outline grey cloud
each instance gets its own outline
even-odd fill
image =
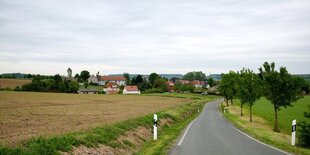
[[[13,0],[0,0],[0,60],[15,71],[11,72],[23,72],[23,68],[17,66],[16,62],[49,63],[54,63],[66,65],[89,67],[107,65],[110,70],[105,71],[114,73],[123,70],[118,68],[129,69],[125,72],[149,73],[153,71],[175,73],[201,69],[206,72],[224,72],[231,69],[236,70],[245,67],[255,69],[265,61],[275,61],[281,65],[287,65],[295,73],[309,73],[310,69],[307,66],[309,58],[310,33],[308,28],[310,24],[310,4],[307,0],[295,1],[286,0],[266,1],[232,1],[228,0],[212,1],[199,0],[189,1],[170,1],[162,0],[158,1],[144,0],[129,1],[119,0],[114,1],[58,0],[48,1],[30,0],[23,1]],[[35,67],[34,71],[44,70]]]

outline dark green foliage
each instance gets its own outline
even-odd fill
[[[21,90],[24,91],[46,92],[62,92],[67,93],[65,92],[71,93],[75,93],[78,91],[79,87],[78,83],[74,81],[63,81],[60,75],[58,74],[52,77],[54,78],[45,79],[42,76],[38,75],[34,75],[31,83],[27,84],[22,86]]]
[[[18,85],[17,87],[15,87],[14,91],[21,91],[21,89]]]
[[[167,81],[166,80],[161,78],[157,78],[154,83],[154,88],[161,89],[165,92],[169,91],[168,90]]]
[[[247,103],[248,105],[249,103],[250,111],[250,122],[252,122],[252,107],[256,101],[260,99],[262,90],[260,78],[252,71],[248,69],[243,69],[242,71],[241,69],[240,75],[238,79],[238,86],[237,84],[238,91],[238,95],[237,95],[241,102],[241,116],[243,115],[242,112],[242,106]]]
[[[139,84],[143,82],[143,77],[141,75],[137,75],[136,78],[136,84]]]
[[[195,88],[196,87],[191,84],[184,84],[176,83],[175,86],[176,91],[181,92],[194,92]]]
[[[280,68],[279,72],[275,70],[275,63],[271,63],[265,62],[262,67],[259,68],[260,74],[259,74],[262,81],[264,97],[271,101],[272,104],[274,105],[275,117],[274,131],[279,132],[278,125],[278,116],[277,114],[281,107],[284,107],[291,106],[292,103],[297,101],[298,99],[302,98],[302,91],[303,79],[301,78],[296,77],[289,74],[285,67],[280,67]]]
[[[143,82],[138,84],[137,87],[138,87],[140,91],[144,91],[151,88],[151,87],[150,83],[146,80],[143,80]]]
[[[119,86],[119,90],[118,93],[121,94],[122,94],[125,86],[124,85],[120,85],[122,86]]]
[[[220,82],[219,86],[219,90],[220,92],[225,98],[227,106],[228,106],[228,100],[232,100],[237,94],[237,86],[238,74],[232,71],[231,71],[227,74],[222,74],[221,84]]]
[[[150,83],[152,86],[153,88],[154,86],[156,78],[157,79],[161,77],[156,73],[152,73],[150,74],[148,79]]]
[[[299,122],[300,129],[301,127],[300,131],[299,140],[299,145],[303,147],[310,148],[310,112],[305,112],[304,115],[308,120],[309,121],[304,121],[300,123]],[[310,111],[310,107],[308,107],[309,109]]]
[[[205,81],[206,76],[203,72],[199,71],[192,71],[194,72],[189,72],[185,74],[182,78],[184,80],[194,81],[193,80]]]
[[[88,88],[89,85],[88,82],[84,82],[84,87],[87,88]]]
[[[143,93],[148,94],[157,93],[161,93],[165,92],[161,89],[155,88],[150,88],[152,89],[148,89],[143,92]]]
[[[27,78],[32,78],[32,75],[31,74],[27,74],[26,77]]]
[[[123,75],[126,80],[126,85],[130,85],[131,84],[130,75],[129,73],[123,73]]]
[[[211,87],[215,86],[215,82],[213,78],[211,78],[211,77],[207,79],[207,82],[209,85]]]
[[[80,81],[85,81],[83,82],[88,81],[86,80],[90,77],[90,73],[86,70],[82,70],[84,71],[81,71],[79,78],[82,80]]]
[[[79,79],[80,77],[78,73],[76,73],[74,77],[74,78]]]
[[[304,80],[302,86],[302,90],[303,90],[305,94],[309,94],[309,91],[310,83]]]

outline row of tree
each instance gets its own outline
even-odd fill
[[[137,86],[141,92],[142,91],[149,93],[158,93],[167,92],[168,90],[168,88],[167,83],[168,79],[162,77],[156,73],[151,73],[148,77],[148,78],[141,76],[143,75],[138,75],[131,78],[129,73],[124,73],[123,76],[125,77],[126,81],[126,85],[137,85]]]
[[[184,80],[192,81],[195,80],[204,81],[208,83],[210,87],[212,87],[216,85],[217,84],[215,80],[212,78],[211,77],[207,78],[205,74],[201,71],[192,71],[194,72],[189,72],[185,74],[182,78]]]
[[[62,78],[59,74],[55,74],[52,79],[43,79],[45,78],[39,75],[33,75],[32,78],[32,82],[28,84],[24,85],[23,85],[21,89],[19,87],[14,90],[18,90],[27,91],[46,92],[60,92],[71,93],[75,93],[78,91],[79,87],[79,86],[78,82],[74,81],[67,80]]]
[[[225,98],[228,107],[228,100],[231,100],[231,104],[233,104],[233,99],[236,98],[240,99],[241,116],[243,116],[242,108],[246,103],[249,107],[250,111],[250,120],[252,123],[252,108],[256,101],[260,99],[260,97],[264,97],[269,100],[270,100],[273,105],[274,111],[275,122],[274,123],[274,131],[279,132],[278,123],[278,112],[282,106],[283,107],[291,106],[293,102],[295,102],[302,97],[302,87],[308,83],[302,78],[294,76],[288,73],[287,69],[284,67],[280,67],[279,71],[275,70],[275,63],[271,63],[265,62],[262,67],[259,68],[259,73],[255,74],[252,70],[243,68],[240,72],[235,72],[231,71],[227,74],[222,74],[222,79],[219,88],[220,91]]]
[[[138,75],[131,78],[129,73],[124,73],[123,75],[126,79],[126,85],[137,85],[138,89],[146,93],[160,93],[169,91],[169,89],[173,89],[167,84],[168,79],[160,76],[159,74],[155,73],[151,73],[147,78],[142,76],[143,75]],[[193,85],[189,84],[183,84],[176,82],[174,87],[173,88],[175,91],[180,92],[194,92],[195,87]],[[177,80],[179,79],[174,79],[174,83]]]

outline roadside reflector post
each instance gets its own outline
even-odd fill
[[[295,145],[295,141],[296,131],[296,119],[292,121],[292,132],[291,145]]]
[[[153,132],[154,136],[153,137],[154,140],[157,140],[157,116],[158,115],[154,114],[154,119]]]

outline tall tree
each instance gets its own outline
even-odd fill
[[[143,82],[143,77],[141,75],[137,75],[136,78],[136,84],[144,83]]]
[[[231,104],[233,104],[233,100],[236,95],[237,97],[237,83],[239,76],[239,74],[233,71],[231,71],[228,73],[229,79],[228,78],[229,82],[230,88],[232,92],[230,100],[231,100]]]
[[[227,74],[222,74],[221,77],[222,79],[219,86],[219,90],[223,95],[225,98],[228,107],[228,100],[231,100],[231,104],[233,104],[233,99],[237,94],[237,86],[238,74],[236,72],[232,71],[231,71]]]
[[[185,74],[182,78],[183,80],[187,80],[191,81],[196,80],[204,81],[206,77],[206,76],[203,72],[199,71],[192,71],[194,72],[189,72]]]
[[[274,125],[274,131],[278,132],[280,131],[278,127],[278,112],[282,106],[283,107],[291,106],[294,101],[295,103],[298,99],[302,98],[302,89],[301,89],[303,82],[301,78],[295,77],[288,73],[288,72],[285,67],[280,67],[280,68],[279,72],[275,70],[275,64],[274,62],[270,64],[267,62],[265,62],[262,67],[259,68],[260,74],[259,73],[261,80],[262,78],[263,84],[264,96],[269,100],[270,100],[274,107],[275,120]]]
[[[157,78],[154,83],[154,87],[157,88],[161,89],[163,92],[167,92],[168,91],[168,87],[167,82],[165,79],[161,78]]]
[[[215,85],[215,82],[213,78],[211,77],[207,79],[207,82],[211,88],[212,87]]]
[[[231,80],[230,81],[231,76],[230,78],[229,74],[222,74],[222,78],[219,86],[219,90],[220,92],[224,97],[226,101],[227,106],[229,106],[228,102],[231,98],[232,99],[234,93],[233,92],[232,86],[230,82]]]
[[[74,78],[79,79],[79,74],[77,72],[74,77]]]
[[[242,105],[246,103],[249,104],[250,110],[250,122],[252,122],[252,107],[257,100],[261,97],[261,91],[262,89],[260,79],[254,72],[249,69],[244,69],[240,71],[240,75],[238,81],[238,97],[240,98],[241,104],[241,116],[243,115],[242,110]]]
[[[88,81],[86,80],[90,77],[90,73],[86,70],[83,70],[82,72],[81,70],[80,77],[83,82]]]
[[[128,73],[123,73],[123,75],[126,80],[126,85],[130,85],[131,81],[130,80],[130,74]]]
[[[155,80],[159,78],[160,76],[156,73],[151,73],[148,78],[149,81],[152,86],[153,88],[154,86]]]

